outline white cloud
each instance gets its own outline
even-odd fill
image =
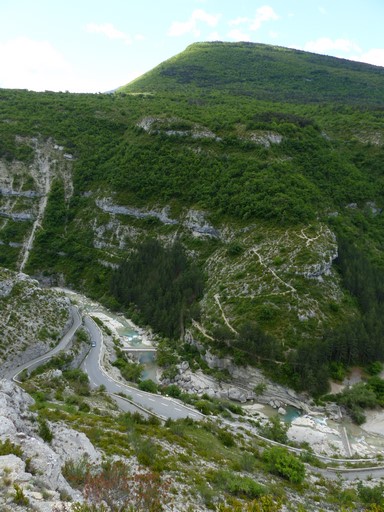
[[[305,44],[303,50],[311,52],[325,54],[329,52],[339,51],[344,53],[357,52],[361,52],[361,50],[357,44],[350,40],[344,39],[337,39],[333,40],[327,37],[323,37],[313,41],[309,41]]]
[[[373,48],[359,55],[350,57],[353,61],[354,60],[371,64],[384,67],[384,48]]]
[[[128,73],[122,69],[117,69],[115,74],[111,73],[100,75],[98,70],[82,66],[77,70],[49,41],[38,41],[23,37],[0,42],[0,88],[26,89],[40,91],[48,90],[55,91],[88,92],[101,92],[108,91],[125,84],[142,74],[144,70],[132,70]]]
[[[24,37],[21,37],[0,43],[0,86],[8,88],[27,88],[33,90],[63,90],[63,78],[71,74],[71,67],[62,54],[55,49],[52,44],[46,41],[37,41]]]
[[[269,21],[280,19],[271,6],[265,5],[258,8],[253,18],[243,17],[239,17],[231,20],[227,23],[231,26],[246,25],[248,29],[254,31],[259,29],[264,22]],[[232,30],[229,34],[236,34],[236,30]],[[242,33],[239,31],[240,35]]]
[[[277,20],[279,17],[275,12],[272,7],[266,5],[261,7],[256,10],[256,15],[251,24],[250,27],[251,30],[258,30],[264,22],[273,20]]]
[[[228,33],[228,37],[236,41],[250,41],[250,36],[239,29],[233,29]]]
[[[355,42],[347,39],[337,39],[333,40],[329,38],[324,37],[316,40],[307,42],[302,49],[308,51],[316,53],[334,55],[338,57],[345,58],[352,60],[371,64],[384,67],[384,48],[373,48],[364,52]],[[291,47],[300,48],[296,44]]]
[[[191,16],[187,21],[183,22],[177,21],[173,22],[168,32],[168,36],[175,36],[175,37],[190,33],[198,37],[201,33],[197,23],[201,22],[207,24],[208,26],[215,27],[219,21],[220,15],[212,15],[201,9],[198,9],[193,12]]]
[[[220,36],[219,32],[215,31],[209,34],[207,39],[205,40],[210,41],[218,41],[220,40]]]
[[[216,26],[219,20],[220,16],[218,15],[212,15],[208,13],[201,9],[199,9],[194,11],[191,18],[197,21],[202,21],[213,27]]]
[[[250,20],[249,18],[245,17],[239,17],[235,19],[229,21],[229,25],[232,26],[236,26],[236,25],[248,23]]]
[[[88,23],[85,28],[87,32],[101,34],[105,36],[110,39],[116,40],[120,40],[124,41],[124,43],[128,45],[132,43],[130,36],[123,32],[115,28],[113,24],[109,23],[98,24],[94,23]]]
[[[192,33],[196,36],[199,36],[200,33],[196,26],[195,22],[192,20],[188,20],[190,21],[183,22],[179,22],[177,21],[173,22],[168,32],[169,37],[170,36],[175,37],[181,36],[188,33]]]

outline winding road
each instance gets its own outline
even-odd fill
[[[112,396],[121,410],[130,412],[139,410],[146,415],[152,414],[163,419],[176,419],[189,417],[195,420],[205,419],[203,414],[171,398],[160,395],[145,392],[114,379],[108,375],[102,365],[103,348],[103,336],[98,326],[88,315],[84,319],[84,324],[90,334],[92,342],[96,345],[91,348],[82,365],[83,369],[89,376],[91,387],[105,386],[106,391]],[[76,331],[82,324],[82,317],[77,308],[72,306],[73,323],[56,347],[44,355],[23,364],[8,373],[5,378],[13,379],[16,383],[21,382],[16,378],[23,370],[35,368],[45,361],[66,348]],[[322,468],[309,467],[312,471],[330,479],[359,480],[375,479],[384,477],[384,467],[350,468],[341,467],[335,468],[330,467]],[[292,451],[299,453],[301,449],[285,446],[257,435],[261,439],[269,444],[283,446]],[[318,456],[327,462],[352,463],[353,459],[341,460]],[[234,426],[233,422],[223,421],[229,425]],[[120,392],[128,397],[117,396]],[[363,462],[361,459],[354,462]],[[366,460],[367,463],[375,461]]]
[[[65,349],[77,330],[82,324],[82,318],[77,308],[72,305],[71,312],[73,321],[71,326],[62,338],[58,345],[54,348],[45,354],[29,361],[10,371],[6,374],[6,378],[14,380],[15,382],[19,382],[17,376],[23,371],[27,369],[33,370],[46,360],[48,360],[59,352]]]
[[[92,340],[97,346],[92,347],[82,365],[84,370],[89,376],[91,387],[105,386],[106,391],[110,394],[114,395],[121,393],[128,395],[129,399],[133,404],[128,401],[120,399],[116,397],[119,407],[127,411],[131,411],[133,406],[137,403],[140,408],[151,412],[163,419],[171,418],[176,419],[189,417],[195,420],[203,419],[205,417],[201,413],[179,402],[164,396],[145,392],[121,382],[117,381],[107,374],[102,365],[103,343],[103,336],[97,324],[89,317],[85,317],[84,322],[85,326],[89,332]]]

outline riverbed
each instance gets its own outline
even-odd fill
[[[150,336],[145,330],[136,325],[122,314],[112,312],[97,302],[92,300],[84,295],[66,288],[55,288],[59,291],[65,293],[72,303],[78,306],[82,312],[99,319],[120,341],[122,348],[152,348],[153,346]],[[144,369],[142,375],[142,379],[151,379],[156,382],[157,380],[157,367],[155,363],[155,354],[152,352],[136,352],[134,358],[144,365]]]
[[[293,407],[286,406],[286,413],[278,416],[290,426],[288,432],[290,439],[300,443],[306,441],[318,454],[361,457],[374,457],[379,454],[384,455],[384,411],[367,411],[367,423],[360,427],[353,424],[346,416],[339,422],[333,421],[320,413],[303,415],[301,411]],[[144,348],[153,347],[151,339],[147,332],[122,315],[111,312],[100,304],[81,294],[68,289],[56,288],[60,291],[64,292],[83,312],[99,319],[120,341],[123,347]],[[157,369],[154,353],[143,352],[138,354],[138,359],[145,366],[142,378],[156,380]],[[254,403],[244,406],[245,410],[252,415],[268,418],[278,414],[276,409],[268,405]]]

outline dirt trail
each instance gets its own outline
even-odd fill
[[[219,298],[219,294],[215,294],[214,297],[215,300],[220,310],[224,321],[228,327],[233,333],[238,334],[238,333],[232,326],[229,322],[224,312],[221,304]]]

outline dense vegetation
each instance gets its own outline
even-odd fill
[[[157,240],[149,239],[138,246],[136,252],[123,262],[112,277],[111,289],[113,294],[121,305],[136,305],[143,321],[153,326],[157,331],[170,338],[183,337],[185,323],[192,315],[195,319],[198,315],[197,301],[202,296],[203,288],[203,276],[197,266],[192,264],[186,255],[180,243],[176,242],[170,248],[164,248]]]
[[[185,51],[163,63],[147,74],[121,89],[130,92],[154,92],[169,90],[176,92],[183,90],[194,92],[198,90],[203,92],[203,96],[209,94],[218,94],[224,91],[235,96],[244,96],[261,100],[267,100],[300,103],[318,103],[329,102],[353,104],[382,104],[383,92],[376,89],[384,77],[384,72],[382,68],[368,65],[281,47],[249,43],[229,43],[215,42],[191,44]],[[344,70],[340,77],[340,68]]]
[[[53,180],[43,221],[37,232],[26,272],[83,290],[112,307],[129,307],[142,320],[167,337],[179,338],[191,317],[198,319],[197,303],[202,297],[209,333],[218,352],[230,352],[238,363],[250,362],[272,368],[274,377],[319,395],[326,391],[328,377],[350,365],[384,359],[383,308],[384,230],[384,162],[383,137],[384,73],[382,68],[277,47],[240,43],[200,43],[189,48],[116,93],[98,95],[0,90],[0,157],[5,166],[21,163],[25,168],[14,171],[13,188],[19,191],[36,191],[37,185],[26,169],[36,165],[35,146],[51,140],[70,155],[72,193],[52,162]],[[223,281],[214,291],[211,282],[203,290],[201,273],[185,254],[192,255],[203,269],[212,255],[228,254],[229,269],[252,251],[246,249],[247,230],[259,229],[254,245],[262,242],[268,230],[276,230],[276,240],[308,228],[314,232],[321,222],[338,235],[339,255],[335,282],[339,279],[344,293],[328,296],[330,283],[295,277],[295,271],[313,258],[303,237],[304,251],[287,272],[295,281],[296,296],[279,291],[260,294],[233,296]],[[21,246],[33,223],[6,217],[0,217],[1,264],[17,269]],[[208,220],[222,229],[222,237],[201,240],[182,230],[182,220],[188,209],[205,210]],[[96,202],[105,198],[119,205],[133,207],[143,212],[168,207],[173,224],[163,224],[156,216],[136,217],[103,211]],[[11,203],[13,212],[36,210],[38,199],[8,196],[0,191],[0,214]],[[207,300],[220,290],[236,330],[228,330],[216,308],[214,319]],[[255,266],[237,271],[234,281],[244,281],[243,289],[271,274]],[[308,297],[319,306],[321,317],[298,321],[295,307]],[[277,276],[288,260],[282,246],[271,267]],[[170,242],[178,237],[183,247]],[[281,313],[283,303],[289,313]]]

